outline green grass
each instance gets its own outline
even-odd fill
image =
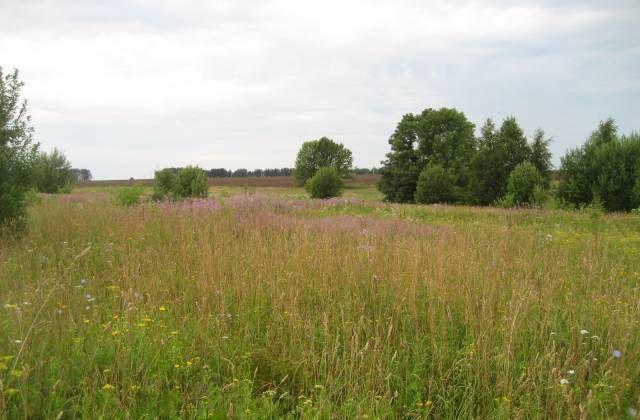
[[[383,204],[372,187],[346,189],[347,202],[328,205],[306,200],[302,189],[217,187],[210,191],[223,208],[214,210],[147,204],[131,208],[115,207],[112,190],[98,190],[85,194],[44,197],[30,207],[28,234],[20,241],[0,241],[0,417],[5,418],[461,418],[626,418],[630,408],[640,409],[640,217],[636,215],[602,215],[598,213]]]

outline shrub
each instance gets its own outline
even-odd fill
[[[445,169],[438,165],[430,165],[425,167],[419,175],[415,197],[415,201],[419,203],[429,204],[434,203],[443,203],[452,202],[454,198],[454,182],[453,178]]]
[[[174,189],[175,182],[176,178],[176,173],[167,168],[155,172],[155,181],[154,188],[153,199],[157,200],[161,200],[171,196]]]
[[[206,197],[208,193],[208,183],[206,175],[202,169],[196,166],[188,166],[180,170],[179,170],[175,180],[173,191],[176,198],[202,197]]]
[[[142,196],[144,191],[142,185],[135,185],[130,187],[124,187],[119,190],[116,197],[116,205],[123,207],[128,207],[137,205],[140,201],[141,196]]]
[[[536,198],[540,198],[542,187],[544,184],[544,180],[537,169],[531,162],[526,161],[517,165],[509,175],[507,186],[507,195],[510,196],[514,205],[534,204]]]
[[[61,151],[55,149],[50,153],[43,152],[38,154],[35,162],[34,173],[36,187],[39,192],[46,193],[70,193],[75,177],[70,163]]]
[[[344,186],[344,184],[336,169],[331,167],[324,167],[319,169],[315,175],[307,180],[305,184],[305,190],[310,194],[312,198],[329,198],[341,195],[341,191]]]

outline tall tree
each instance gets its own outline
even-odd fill
[[[462,192],[467,185],[471,159],[475,152],[474,126],[463,113],[454,109],[444,108],[437,110],[429,108],[418,115],[410,114],[403,116],[389,142],[391,149],[380,171],[382,175],[378,187],[388,201],[404,202],[413,201],[420,172],[429,164],[438,166],[449,172],[458,191],[457,201],[465,201]]]
[[[552,156],[549,146],[551,141],[551,138],[545,138],[545,132],[541,129],[537,129],[535,132],[530,146],[531,150],[529,160],[536,168],[543,179],[545,186],[549,185],[551,173],[553,167],[551,162]]]
[[[5,75],[0,66],[0,225],[12,224],[16,227],[22,226],[24,217],[26,203],[25,194],[32,184],[32,169],[38,146],[33,140],[33,129],[30,124],[30,117],[27,113],[27,101],[21,99],[21,90],[24,84],[19,79],[18,71]]]
[[[45,193],[57,193],[64,188],[70,187],[74,181],[74,174],[71,165],[63,153],[56,149],[49,153],[41,152],[37,156],[34,168],[35,183],[38,191]]]
[[[327,167],[334,168],[341,178],[347,177],[351,172],[353,160],[351,151],[342,144],[325,137],[323,137],[317,140],[305,142],[302,146],[297,155],[294,172],[294,177],[298,185],[303,185],[310,178],[315,175],[320,168]]]
[[[478,152],[475,156],[472,163],[472,179],[470,187],[474,202],[483,205],[491,204],[506,193],[508,177],[515,167],[529,158],[531,151],[523,131],[513,116],[504,120],[499,130],[496,131],[493,121],[489,118],[481,130]]]

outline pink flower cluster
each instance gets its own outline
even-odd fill
[[[199,198],[197,199],[188,200],[182,201],[174,201],[176,202],[167,201],[159,202],[158,207],[163,210],[206,210],[213,211],[221,209],[222,205],[216,200],[212,198]]]

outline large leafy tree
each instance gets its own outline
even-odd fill
[[[551,138],[546,138],[543,129],[537,129],[534,134],[530,147],[531,148],[530,153],[529,160],[535,167],[542,178],[545,186],[548,187],[550,180],[553,167],[551,160],[552,156],[549,146],[551,142]]]
[[[495,125],[490,118],[482,128],[478,146],[478,151],[472,161],[472,180],[470,186],[473,201],[478,204],[491,204],[506,193],[508,177],[516,166],[529,159],[532,153],[523,131],[513,116],[504,120],[499,130],[496,130]]]
[[[32,139],[33,129],[30,124],[30,118],[27,112],[27,101],[21,99],[21,89],[24,85],[19,79],[17,70],[9,74],[4,74],[0,66],[0,225],[12,224],[17,227],[21,226],[24,217],[26,201],[24,196],[32,184],[32,169],[38,146]]]
[[[581,147],[570,150],[561,160],[560,174],[561,178],[557,192],[559,197],[566,202],[576,206],[588,205],[594,202],[600,202],[608,211],[627,211],[640,206],[640,150],[640,135],[636,134],[618,137],[615,122],[610,119],[601,123]]]
[[[464,190],[469,178],[470,163],[475,151],[474,125],[468,121],[465,114],[454,109],[444,108],[437,110],[429,108],[418,115],[410,114],[403,116],[389,142],[391,148],[381,170],[382,177],[378,186],[387,201],[404,202],[413,201],[420,172],[428,165],[437,165],[449,173],[458,192],[457,201],[464,201]]]
[[[350,175],[353,163],[352,152],[341,143],[337,143],[326,137],[319,138],[321,139],[305,142],[302,146],[297,155],[294,172],[294,179],[298,185],[304,185],[307,180],[315,175],[319,169],[325,167],[334,168],[339,176],[343,178]]]

